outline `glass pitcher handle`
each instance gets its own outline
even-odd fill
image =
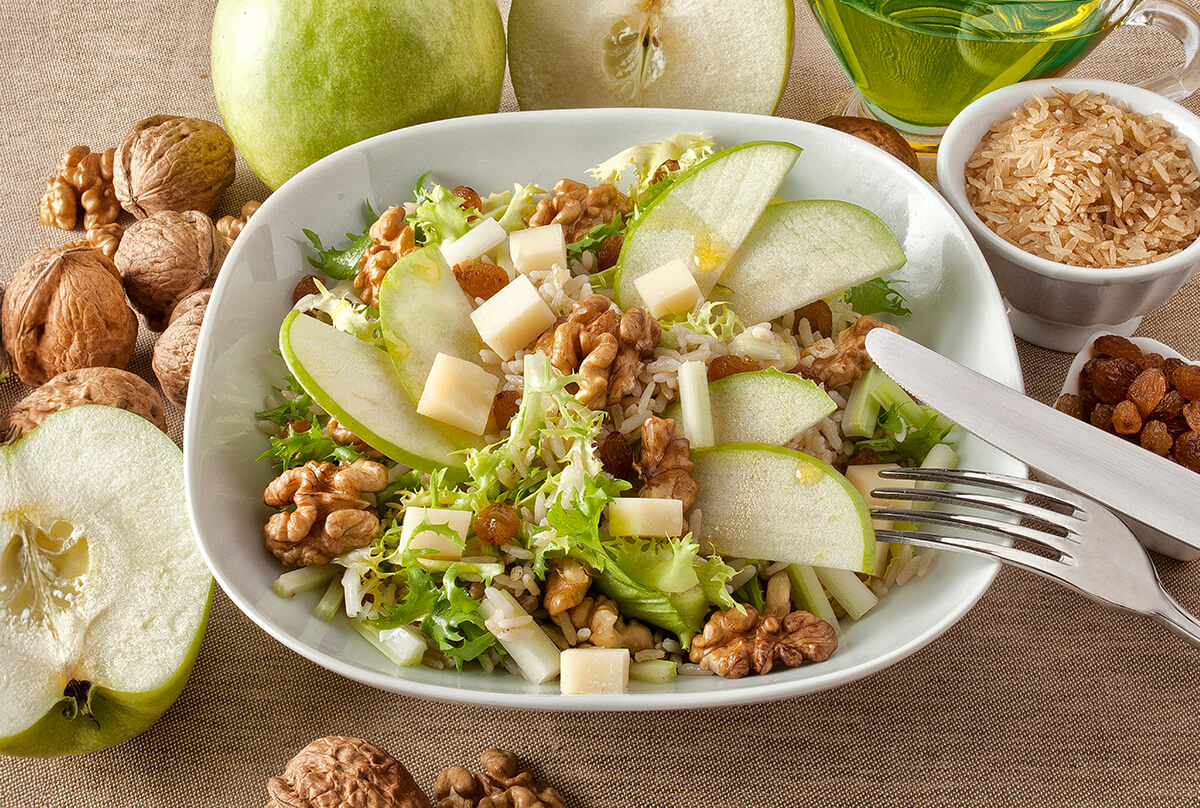
[[[1178,69],[1160,76],[1138,84],[1140,86],[1174,100],[1182,99],[1200,88],[1200,13],[1181,2],[1174,0],[1142,0],[1124,21],[1123,25],[1140,26],[1154,26],[1177,38],[1183,46],[1184,62]]]

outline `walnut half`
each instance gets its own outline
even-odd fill
[[[269,798],[266,808],[431,808],[430,801],[417,785],[409,771],[387,752],[363,739],[343,736],[329,736],[311,742],[287,763],[283,774],[267,781]]]
[[[439,773],[434,786],[435,808],[565,808],[565,803],[556,789],[523,767],[513,753],[497,748],[489,748],[480,755],[481,772],[472,772],[461,766],[452,766]]]
[[[752,606],[744,606],[745,612],[734,609],[714,614],[704,628],[703,634],[691,641],[690,660],[725,678],[740,678],[752,673],[765,674],[772,670],[776,661],[794,668],[806,662],[820,662],[828,659],[837,647],[837,635],[830,624],[805,611],[793,611],[782,618],[771,616],[761,617]]]

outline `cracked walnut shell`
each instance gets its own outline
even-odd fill
[[[156,115],[140,121],[129,131],[116,151],[113,166],[113,187],[122,207],[140,220],[161,211],[197,210],[207,215],[212,213],[221,195],[235,178],[235,155],[233,142],[219,125],[204,120],[166,115]]]
[[[266,783],[270,799],[265,808],[432,808],[429,799],[416,784],[411,774],[391,755],[368,741],[355,737],[331,736],[314,740],[288,762],[282,775],[270,778]]]
[[[38,425],[50,414],[74,406],[92,404],[121,408],[142,416],[166,432],[166,427],[162,399],[154,388],[140,376],[118,368],[102,367],[88,367],[60,373],[36,389],[15,405],[9,413],[0,431],[5,441],[15,440]]]
[[[216,229],[211,219],[199,211],[192,210],[183,212],[163,211],[134,223],[125,233],[117,250],[114,261],[121,274],[129,297],[135,308],[143,314],[152,330],[160,331],[165,327],[173,310],[180,300],[193,292],[213,285],[228,251],[228,244]]]
[[[179,302],[172,314],[168,325],[154,345],[152,360],[152,368],[167,400],[180,409],[185,407],[190,375],[199,333],[211,293],[211,289],[203,289],[192,293]]]
[[[95,249],[76,245],[41,250],[33,255],[16,271],[0,308],[0,332],[15,373],[26,385],[37,386],[65,371],[88,367],[104,366],[124,368],[133,354],[138,330],[137,318],[126,302],[118,271],[110,259]]]

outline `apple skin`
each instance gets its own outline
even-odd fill
[[[458,116],[495,112],[499,106],[506,60],[506,45],[502,19],[493,0],[220,0],[214,15],[211,48],[211,74],[217,103],[228,132],[250,168],[272,189],[317,159],[365,138],[413,124]]]
[[[19,733],[0,739],[0,754],[43,758],[83,754],[106,749],[133,738],[151,727],[178,698],[186,684],[199,652],[210,613],[213,587],[210,583],[208,596],[196,635],[178,670],[162,687],[141,694],[112,691],[93,684],[90,702],[92,717],[79,712],[72,718],[65,714],[69,709],[67,697],[56,704],[36,723]]]

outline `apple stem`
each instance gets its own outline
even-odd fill
[[[81,714],[94,722],[99,729],[100,724],[94,715],[90,704],[92,685],[91,681],[71,679],[64,689],[64,696],[63,715],[69,720],[73,720]]]

